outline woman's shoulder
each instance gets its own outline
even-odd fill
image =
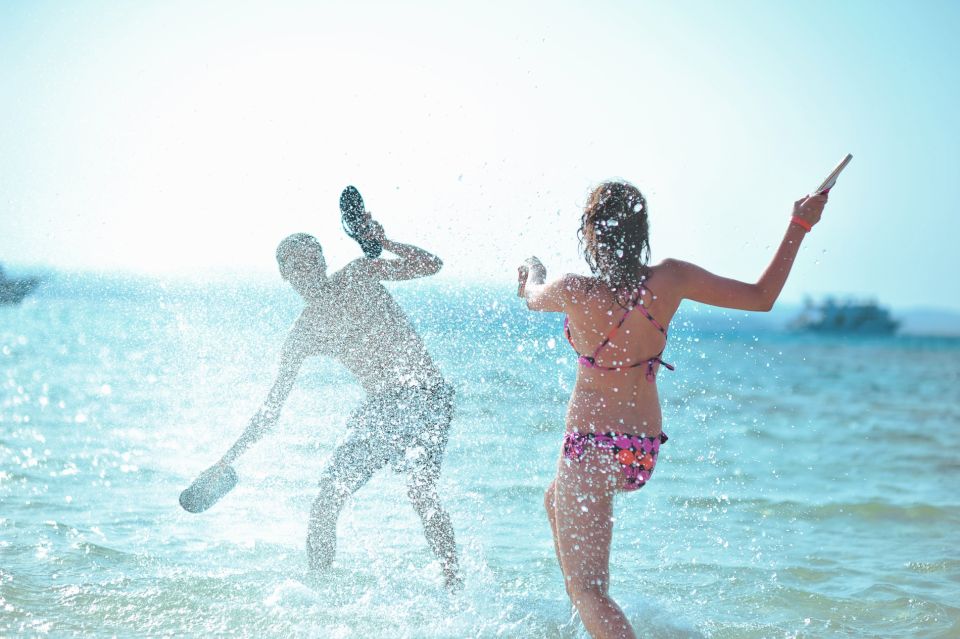
[[[585,289],[593,287],[596,283],[596,278],[593,277],[575,273],[566,273],[560,278],[564,285],[570,288],[581,289]]]
[[[653,266],[649,267],[645,282],[647,286],[657,297],[667,299],[675,299],[678,304],[680,299],[684,298],[688,287],[691,275],[691,269],[697,268],[690,263],[676,258],[667,258]]]
[[[683,266],[684,262],[676,258],[668,257],[656,264],[648,267],[650,272],[658,272],[662,273],[667,272],[672,272]]]
[[[596,277],[573,273],[566,273],[560,280],[566,299],[575,303],[582,301],[589,295],[597,290],[598,281]]]
[[[655,265],[647,267],[647,281],[653,280],[660,281],[669,286],[674,285],[683,279],[685,271],[691,264],[675,258],[665,258]]]

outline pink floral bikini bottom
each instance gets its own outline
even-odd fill
[[[621,466],[625,477],[624,490],[629,491],[641,488],[650,478],[656,464],[660,446],[669,439],[664,433],[654,437],[639,436],[612,431],[604,433],[571,431],[566,434],[563,441],[563,458],[579,462],[587,445],[610,450]]]

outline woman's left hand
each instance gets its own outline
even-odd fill
[[[547,272],[545,267],[541,261],[535,256],[531,256],[521,265],[520,269],[526,269],[533,278],[533,283],[542,284],[546,278]]]
[[[828,197],[826,193],[817,193],[819,194],[809,195],[796,201],[794,205],[793,215],[802,219],[812,227],[820,221],[822,213],[827,202]]]

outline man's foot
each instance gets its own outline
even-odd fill
[[[464,587],[464,582],[459,572],[456,568],[444,567],[443,570],[444,575],[445,587],[449,593],[454,594],[462,591]]]

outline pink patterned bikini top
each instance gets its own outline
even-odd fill
[[[569,343],[578,356],[578,362],[581,366],[608,371],[619,371],[632,369],[643,365],[647,366],[646,380],[654,383],[657,364],[661,364],[672,371],[676,368],[661,359],[666,346],[667,330],[647,311],[642,300],[643,294],[650,290],[641,285],[631,298],[630,303],[620,320],[612,329],[605,339],[597,346],[592,355],[588,356],[578,353],[572,341],[569,325],[569,317],[564,318],[564,330]],[[664,348],[656,355],[646,360],[641,360],[627,366],[601,366],[596,363],[596,358],[600,352],[611,340],[633,310],[639,308],[644,315],[665,337]]]

